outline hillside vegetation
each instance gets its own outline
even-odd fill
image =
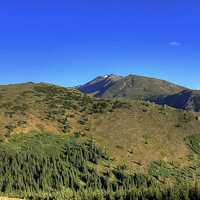
[[[32,131],[42,132],[67,133],[81,133],[89,130],[88,123],[90,117],[95,113],[102,113],[105,111],[112,111],[119,107],[127,106],[127,104],[116,101],[109,101],[97,99],[93,99],[90,97],[85,95],[74,89],[69,89],[48,84],[37,84],[29,83],[27,84],[12,85],[4,86],[0,86],[0,130],[2,136],[9,137],[13,133],[28,133]]]
[[[200,127],[200,113],[188,112],[139,100],[114,100],[94,98],[71,88],[66,88],[44,83],[37,84],[31,83],[14,85],[0,86],[0,158],[1,175],[0,180],[0,192],[5,196],[24,197],[28,199],[105,199],[139,199],[143,198],[150,199],[166,199],[166,195],[179,199],[182,194],[191,199],[195,199],[199,187],[196,181],[199,177]],[[177,187],[173,186],[176,182]],[[187,183],[182,185],[183,181]]]
[[[97,99],[83,94],[76,90],[48,84],[35,84],[30,83],[26,84],[3,86],[0,87],[1,100],[0,101],[0,126],[2,140],[7,140],[11,134],[38,132],[39,133],[45,132],[70,135],[70,134],[83,137],[94,138],[104,147],[107,148],[114,157],[121,162],[126,161],[130,164],[143,169],[151,160],[162,159],[168,160],[172,159],[179,160],[187,154],[187,149],[184,142],[184,137],[191,135],[200,133],[200,122],[198,119],[199,114],[179,111],[166,106],[158,106],[154,104],[141,101],[125,101]]]

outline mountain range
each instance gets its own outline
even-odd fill
[[[188,110],[198,112],[200,111],[200,91],[191,89],[163,80],[141,76],[135,75],[129,75],[125,77],[115,75],[111,74],[112,75],[100,76],[89,82],[83,85],[78,87],[81,92],[94,95],[95,97],[112,99],[113,98],[118,99],[122,99],[143,100],[148,101],[163,105],[167,105],[171,106],[175,108]]]

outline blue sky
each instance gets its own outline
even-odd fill
[[[139,74],[164,79],[196,89],[200,89],[200,0],[194,0],[91,0],[52,0],[25,0],[7,0],[0,2],[0,84],[32,81],[37,82],[49,82],[67,86],[74,86],[85,82],[97,76],[111,73],[124,75],[133,74]]]

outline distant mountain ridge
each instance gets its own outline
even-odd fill
[[[97,97],[106,98],[121,98],[137,100],[142,100],[154,102],[158,104],[164,105],[165,104],[175,108],[182,109],[199,112],[200,110],[200,91],[196,90],[196,91],[190,89],[167,81],[154,78],[151,78],[143,76],[133,75],[129,75],[125,77],[113,75],[108,75],[106,76],[100,76],[89,82],[83,85],[78,88],[81,92],[88,94],[92,94]]]
[[[175,108],[182,109],[190,111],[200,112],[200,91],[196,90],[184,90],[179,93],[172,95],[170,95],[161,100],[156,103],[161,104],[165,104]]]
[[[134,75],[129,75],[125,77],[113,75],[109,75],[105,76],[100,76],[89,82],[79,87],[79,91],[89,94],[93,94],[97,97],[111,98],[115,97],[116,98],[123,98],[123,97],[131,99],[135,99],[148,100],[153,97],[158,97],[165,96],[177,93],[187,88],[185,88],[166,81],[142,76]]]

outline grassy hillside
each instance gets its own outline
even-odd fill
[[[91,134],[93,134],[102,145],[106,145],[110,150],[110,152],[120,163],[127,162],[133,169],[142,170],[146,168],[151,160],[160,160],[169,161],[174,160],[175,162],[184,164],[187,160],[188,149],[183,139],[189,135],[198,134],[200,133],[200,121],[195,117],[200,115],[196,113],[190,113],[179,111],[169,107],[158,106],[154,104],[137,101],[133,101],[131,106],[132,107],[126,110],[118,110],[98,117],[93,124],[91,130]]]
[[[186,185],[187,191],[196,190],[195,179],[199,177],[199,159],[200,113],[182,111],[166,106],[162,106],[138,100],[105,100],[88,96],[74,89],[66,88],[48,84],[39,84],[27,83],[25,84],[0,86],[0,128],[1,132],[0,145],[0,164],[1,168],[0,191],[4,197],[5,194],[33,199],[67,199],[70,195],[70,199],[117,199],[120,195],[129,199],[130,195],[150,196],[154,199],[159,199],[159,195],[165,195],[169,192],[171,196],[183,193],[179,187],[172,192],[169,186],[175,182],[179,184],[186,180],[192,184],[190,186]]]
[[[184,137],[191,135],[200,133],[200,122],[198,119],[199,113],[185,112],[181,111],[165,106],[159,106],[154,104],[141,101],[123,101],[96,99],[85,95],[76,90],[48,84],[35,84],[29,83],[25,84],[4,86],[0,86],[0,121],[1,139],[6,141],[12,134],[38,132],[38,133],[45,132],[69,135],[74,135],[89,138],[93,137],[114,156],[118,160],[122,162],[128,161],[129,165],[142,169],[146,167],[151,160],[163,159],[168,160],[173,159],[179,162],[187,153],[187,149],[184,143]]]
[[[42,132],[67,133],[83,133],[89,131],[88,122],[93,113],[101,113],[107,110],[111,112],[118,107],[123,107],[123,103],[94,99],[85,95],[74,89],[69,89],[48,84],[35,84],[29,83],[27,84],[12,85],[4,86],[0,86],[0,132],[2,136],[9,137],[13,133],[29,133],[33,131]]]

